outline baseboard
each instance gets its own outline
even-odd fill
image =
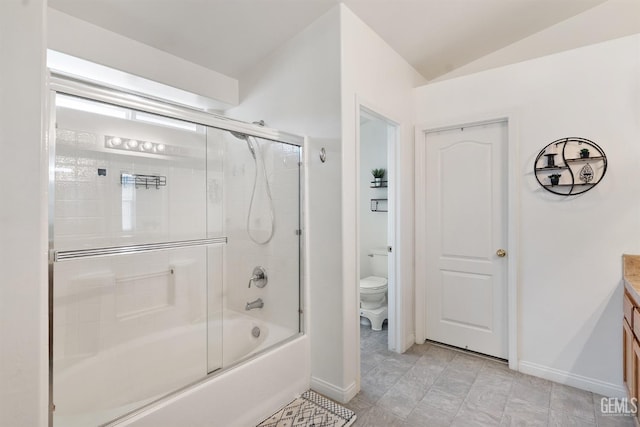
[[[523,373],[531,375],[552,381],[600,394],[609,397],[616,397],[620,398],[627,397],[626,389],[623,386],[579,375],[566,371],[556,369],[526,361],[520,361],[518,370]]]
[[[402,353],[403,353],[409,349],[410,347],[416,343],[415,337],[415,333],[409,333],[405,338],[404,342],[402,346]]]
[[[349,402],[357,393],[357,387],[355,382],[351,383],[347,388],[340,388],[328,382],[318,378],[312,377],[311,380],[311,388],[312,390],[338,402],[343,404]]]

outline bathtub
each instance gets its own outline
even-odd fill
[[[297,333],[299,331],[273,324],[269,324],[263,321],[249,316],[243,313],[239,313],[231,310],[224,310],[223,332],[224,342],[222,354],[222,367],[226,368],[255,354],[263,351]],[[254,337],[252,332],[255,327],[259,328],[260,334],[258,337]]]
[[[54,414],[54,427],[85,427],[103,424],[161,398],[167,394],[200,380],[210,371],[213,375],[254,356],[297,334],[297,330],[292,330],[251,317],[246,314],[225,309],[222,324],[223,344],[221,349],[212,349],[221,356],[213,358],[219,362],[214,366],[207,366],[207,323],[198,322],[158,333],[113,347],[54,371],[54,386],[53,397],[56,408]],[[220,320],[210,322],[209,327],[215,330],[220,328]],[[255,327],[259,329],[259,336],[255,337],[252,333]]]

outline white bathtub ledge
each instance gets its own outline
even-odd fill
[[[310,348],[308,336],[304,335],[270,351],[170,398],[129,419],[123,421],[117,426],[148,427],[173,427],[180,425],[195,427],[209,427],[213,426],[236,427],[254,426],[302,393],[310,388]]]

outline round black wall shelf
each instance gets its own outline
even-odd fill
[[[607,159],[603,150],[594,142],[584,138],[574,137],[568,137],[559,139],[550,143],[541,150],[536,158],[534,165],[534,171],[537,181],[545,190],[558,195],[566,196],[582,194],[594,188],[603,178],[607,169]]]

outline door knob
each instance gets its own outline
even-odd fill
[[[504,249],[499,249],[496,251],[496,255],[499,257],[505,257],[507,253],[506,252]]]

